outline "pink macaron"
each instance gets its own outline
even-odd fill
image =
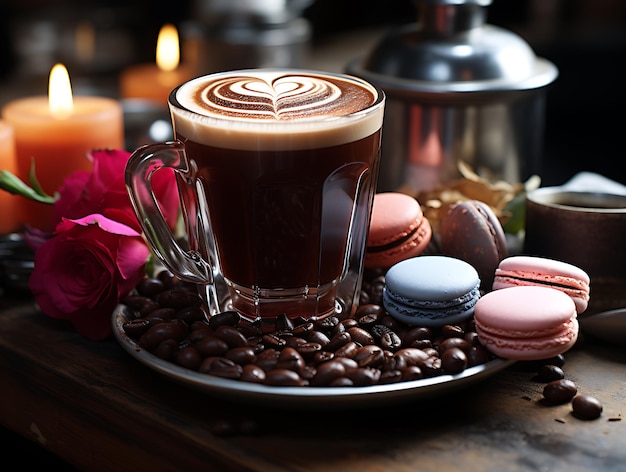
[[[547,359],[566,352],[574,345],[578,337],[579,328],[574,300],[562,292],[549,287],[528,285],[508,288],[487,293],[479,299],[474,308],[474,317],[478,339],[489,351],[502,358],[522,361]]]
[[[496,270],[494,281],[492,286],[493,290],[521,286],[533,285],[548,286],[561,291],[570,296],[575,303],[578,314],[584,312],[587,308],[590,296],[590,277],[585,271],[574,265],[561,261],[535,256],[512,256],[502,260]]]
[[[430,223],[423,214],[419,202],[410,195],[398,192],[383,192],[375,195],[374,199],[364,264],[367,269],[387,269],[400,261],[420,255],[426,248],[431,240],[432,230]]]

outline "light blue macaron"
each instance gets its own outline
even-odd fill
[[[390,315],[399,321],[411,325],[435,328],[448,324],[460,323],[472,317],[475,304],[480,297],[480,278],[475,268],[463,260],[447,256],[419,256],[399,262],[386,272],[383,296],[383,305]]]

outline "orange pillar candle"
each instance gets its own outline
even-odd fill
[[[189,68],[180,65],[180,51],[178,34],[176,28],[172,25],[167,24],[162,27],[158,36],[156,52],[156,64],[141,64],[129,67],[123,71],[120,77],[120,94],[123,99],[145,99],[159,102],[166,108],[169,94],[175,87],[189,80],[192,76]]]
[[[21,226],[18,216],[17,208],[22,197],[15,195],[0,189],[0,234],[6,234],[20,230]],[[7,171],[16,174],[17,170],[17,165],[15,149],[14,134],[12,126],[6,122],[0,120],[0,171]]]
[[[23,98],[8,103],[2,110],[2,117],[14,128],[17,160],[17,176],[28,183],[31,161],[34,161],[37,179],[46,193],[53,195],[60,187],[68,175],[78,170],[87,171],[92,170],[92,163],[87,156],[89,152],[95,149],[124,149],[124,132],[122,107],[118,101],[104,97],[82,96],[73,97],[67,71],[62,65],[56,65],[51,72],[49,95]],[[22,198],[20,217],[23,222],[40,229],[48,231],[54,229],[51,206]]]

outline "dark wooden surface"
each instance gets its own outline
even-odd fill
[[[586,339],[565,356],[565,376],[576,383],[580,392],[596,396],[604,405],[603,415],[597,420],[584,421],[571,416],[571,405],[546,405],[542,400],[543,384],[533,380],[534,373],[519,363],[478,384],[442,396],[399,404],[333,411],[263,407],[213,397],[172,382],[133,359],[113,340],[95,343],[84,339],[63,323],[43,316],[29,303],[0,309],[0,425],[77,469],[88,471],[309,471],[375,472],[384,471],[568,471],[585,470],[626,472],[626,349]],[[224,425],[239,425],[238,434],[224,434]]]

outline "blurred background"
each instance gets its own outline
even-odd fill
[[[75,93],[119,96],[118,78],[121,72],[133,64],[154,62],[157,34],[164,23],[172,23],[178,28],[181,44],[181,62],[191,64],[199,74],[227,68],[272,65],[293,65],[342,72],[350,59],[366,54],[386,32],[417,20],[415,0],[395,0],[384,2],[369,0],[95,0],[0,0],[0,105],[16,97],[46,92],[48,74],[54,62],[62,62],[68,67]],[[547,93],[542,180],[544,185],[560,184],[580,170],[594,171],[626,184],[626,175],[620,173],[623,154],[620,138],[625,121],[626,89],[623,84],[626,51],[626,3],[622,0],[493,0],[487,11],[487,22],[519,34],[539,56],[554,62],[560,74]]]

